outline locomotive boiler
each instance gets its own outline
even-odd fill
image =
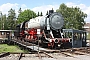
[[[52,48],[60,46],[62,46],[60,45],[66,41],[67,43],[68,39],[63,39],[62,37],[62,33],[61,35],[62,31],[62,28],[64,24],[64,20],[63,16],[59,13],[55,12],[52,10],[50,10],[48,15],[43,16],[39,16],[35,18],[33,18],[29,20],[24,22],[17,26],[17,32],[20,33],[16,35],[20,35],[17,37],[21,38],[21,40],[29,41],[30,42],[34,41],[36,44],[38,40],[41,45],[42,43],[42,46],[47,47],[52,47]]]

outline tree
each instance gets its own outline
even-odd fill
[[[2,29],[2,24],[3,26],[2,21],[3,23],[2,18],[2,12],[0,10],[0,29]]]
[[[12,21],[15,17],[16,19],[16,15],[15,10],[11,8],[8,12],[8,18],[11,18]]]
[[[7,19],[6,15],[7,14],[3,15],[2,16],[2,26],[3,30],[7,30],[7,25],[8,27],[7,22],[6,17]]]
[[[87,17],[87,13],[86,15],[85,13],[81,11],[79,7],[67,7],[64,3],[60,5],[59,9],[55,10],[58,12],[62,14],[64,18],[65,23],[64,24],[64,28],[70,28],[68,29],[72,28],[74,29],[78,29],[82,30],[83,28],[81,27],[83,27],[85,23],[84,19]]]
[[[46,14],[47,16],[48,14],[48,10]]]
[[[28,9],[26,10],[25,10],[18,15],[18,19],[16,20],[18,20],[18,24],[22,23],[24,21],[32,19],[30,18],[35,18],[37,16],[36,13],[29,9]]]
[[[20,14],[22,11],[21,7],[18,12]]]
[[[43,16],[42,11],[40,15],[41,16]]]
[[[37,15],[38,17],[39,15],[39,11]]]
[[[0,29],[2,30],[3,28],[3,30],[7,29],[7,25],[6,14],[4,16],[1,11],[0,18]]]
[[[13,29],[11,30],[15,29],[15,25],[16,27],[15,23],[16,15],[15,10],[11,8],[8,12],[8,18],[7,16],[8,24],[8,29]]]

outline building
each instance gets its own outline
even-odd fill
[[[6,38],[14,36],[14,31],[16,30],[0,30],[0,39],[8,39]]]
[[[89,34],[90,32],[90,23],[86,23],[84,26],[85,32],[86,30]]]

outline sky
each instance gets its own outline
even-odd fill
[[[60,4],[64,3],[65,4],[69,7],[73,7],[71,6],[75,7],[78,6],[83,12],[87,14],[87,18],[85,20],[86,22],[90,22],[90,4],[89,0],[1,0],[0,3],[0,11],[4,14],[8,14],[8,12],[11,8],[15,9],[16,13],[17,13],[20,7],[21,7],[23,11],[26,9],[30,9],[37,13],[38,11],[41,12],[42,10],[43,14],[44,15],[45,15],[47,11],[48,10],[49,10],[53,8],[55,10],[59,8]]]

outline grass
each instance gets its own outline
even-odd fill
[[[90,41],[90,32],[87,36],[87,40],[88,38]]]
[[[0,44],[0,53],[5,52],[10,52],[23,53],[28,53],[28,51],[26,50],[21,50],[18,46],[14,45],[16,46],[4,44]]]

